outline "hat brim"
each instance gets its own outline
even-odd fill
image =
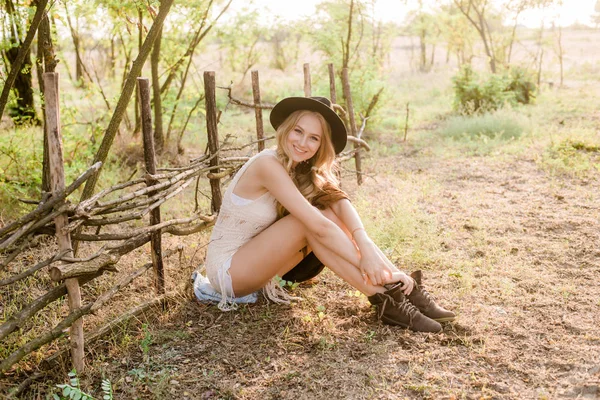
[[[318,100],[306,97],[289,97],[282,100],[275,105],[270,114],[270,122],[274,129],[277,129],[292,112],[299,110],[308,110],[320,113],[329,124],[331,129],[332,141],[336,155],[344,150],[347,142],[347,131],[344,123],[335,111],[326,104]]]

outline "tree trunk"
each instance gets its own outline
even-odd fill
[[[143,66],[152,48],[154,42],[171,7],[174,0],[162,0],[160,6],[159,11],[148,34],[141,47],[140,53],[134,62],[129,73],[111,120],[103,138],[102,142],[94,158],[94,162],[101,161],[104,163],[108,155],[119,126],[126,111],[127,107],[137,83],[137,78],[140,74]],[[93,194],[101,169],[88,179],[83,191],[81,201],[88,198]]]
[[[162,109],[160,85],[159,80],[159,71],[160,51],[162,36],[162,29],[159,30],[157,38],[156,38],[151,55],[151,65],[152,87],[154,106],[154,117],[155,121],[154,130],[154,140],[155,150],[158,155],[160,155],[164,148],[164,141],[162,115],[163,115]]]
[[[67,20],[73,43],[76,59],[75,79],[78,86],[85,87],[85,79],[84,74],[85,68],[83,64],[81,53],[80,38],[77,29],[75,29],[79,27],[74,27],[67,7],[67,2],[65,2],[65,9]],[[78,21],[76,19],[76,24],[78,25]]]
[[[420,40],[420,66],[419,68],[421,72],[426,72],[427,68],[426,44],[425,41],[426,32],[425,29],[422,29],[419,36]]]
[[[559,24],[558,31],[558,51],[559,49],[558,55],[560,66],[560,87],[563,87],[564,73],[563,58],[564,54],[562,44],[562,29],[560,25]]]
[[[45,93],[44,86],[43,72],[54,72],[58,61],[55,56],[51,35],[50,21],[46,13],[42,19],[38,31],[38,40],[37,71],[38,81],[40,89],[40,93]],[[41,192],[50,192],[50,178],[48,148],[48,142],[45,111],[45,103],[41,105],[44,123],[44,140],[42,174],[42,179]],[[39,0],[35,3],[39,7]]]
[[[140,105],[140,99],[138,91],[136,89],[135,93],[134,112],[135,126],[134,124],[133,136],[136,137],[141,131],[141,123],[140,108],[139,103]],[[138,48],[140,52],[142,47],[143,39],[143,16],[141,8],[138,8]],[[139,77],[139,75],[135,77],[134,78]]]

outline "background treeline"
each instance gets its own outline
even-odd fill
[[[344,0],[324,1],[318,4],[314,15],[291,22],[269,17],[260,8],[235,4],[237,0],[193,0],[173,3],[140,74],[152,79],[155,141],[164,161],[171,161],[191,146],[200,151],[204,147],[202,71],[217,70],[220,83],[230,83],[233,95],[249,99],[248,77],[250,69],[261,69],[265,86],[263,101],[272,102],[283,96],[301,93],[301,85],[290,80],[297,76],[303,62],[310,62],[314,73],[326,76],[326,64],[332,62],[338,74],[345,68],[349,69],[357,121],[369,119],[370,129],[376,128],[383,120],[375,117],[388,109],[395,94],[388,82],[392,71],[426,74],[437,68],[449,68],[458,71],[453,79],[456,96],[453,108],[461,114],[481,113],[501,107],[505,104],[530,103],[546,77],[551,85],[563,85],[565,69],[563,28],[555,23],[559,16],[550,12],[561,4],[561,0],[458,0],[412,3],[412,10],[405,19],[385,23],[375,17],[376,0]],[[161,1],[5,0],[0,6],[2,64],[0,78],[5,82],[11,70],[18,68],[18,73],[4,104],[0,103],[6,115],[2,121],[3,134],[0,143],[0,200],[17,206],[10,200],[20,196],[33,196],[43,188],[41,122],[43,118],[42,72],[55,70],[61,73],[62,118],[67,174],[73,177],[91,163],[98,151],[116,107],[123,87],[161,5]],[[118,171],[123,161],[136,162],[135,144],[140,134],[139,98],[135,93],[118,125],[119,145],[113,169]],[[545,11],[546,18],[537,29],[526,29],[519,24],[522,13],[534,9]],[[38,7],[46,9],[32,44],[24,53],[22,65],[17,65],[19,51],[23,50]],[[396,47],[404,49],[405,59],[392,59],[391,54]],[[315,92],[326,93],[327,81],[315,82]],[[600,22],[600,7],[598,3],[591,21]]]

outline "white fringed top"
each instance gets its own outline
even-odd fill
[[[223,202],[208,245],[205,263],[207,276],[214,289],[221,293],[223,299],[219,304],[219,308],[224,311],[234,309],[236,305],[231,301],[233,294],[231,279],[228,272],[232,258],[237,250],[255,236],[275,222],[277,218],[276,200],[271,193],[267,192],[255,200],[236,201],[232,200],[233,191],[238,181],[247,169],[257,158],[267,156],[276,157],[276,149],[265,149],[248,160],[237,173],[228,187],[223,197]],[[263,290],[268,298],[276,302],[282,302],[286,303],[295,298],[290,296],[280,287],[276,281],[272,280]]]

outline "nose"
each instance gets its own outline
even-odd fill
[[[302,147],[305,147],[307,145],[307,141],[308,141],[307,135],[304,135],[300,138],[299,143]]]

